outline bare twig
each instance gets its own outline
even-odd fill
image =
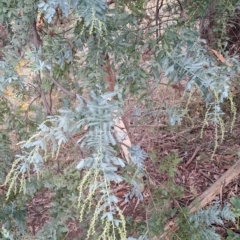
[[[52,93],[54,85],[52,85],[49,93],[49,106],[51,113],[52,111]]]
[[[201,148],[199,147],[201,146],[197,146],[197,147],[192,156],[185,165],[185,167],[188,167],[189,165],[194,159]]]
[[[214,181],[205,173],[201,170],[199,170],[199,174],[200,173],[211,182],[214,183]]]
[[[62,89],[60,90],[69,96],[73,98],[76,98],[76,94],[69,91],[59,84],[56,79],[52,76],[50,74],[50,72],[48,75],[54,84],[60,89]]]
[[[47,101],[46,96],[41,86],[42,82],[41,76],[40,72],[38,72],[37,76],[39,91],[40,89],[41,96],[43,103],[45,109],[47,113],[47,115],[52,115],[51,111],[49,107],[49,105]]]
[[[158,17],[159,13],[159,5],[158,7],[159,3],[160,0],[157,0],[156,6],[156,10],[155,21],[157,27],[159,25],[158,21],[159,19],[159,15]],[[156,38],[158,38],[159,34],[159,29],[156,29]]]
[[[28,113],[30,108],[34,101],[35,101],[42,96],[40,95],[36,97],[30,102],[30,104],[28,106],[27,110],[26,110],[24,119],[25,121],[28,117]]]
[[[157,0],[156,6],[156,10],[155,19],[156,26],[159,26],[159,12],[163,5],[163,0],[162,0],[160,6],[159,4],[160,0]],[[160,37],[159,36],[159,28],[157,28],[156,31],[156,38]]]
[[[181,0],[177,0],[178,3],[180,7],[182,13],[184,10],[180,1]]]

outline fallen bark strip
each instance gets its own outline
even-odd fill
[[[222,187],[228,186],[227,185],[240,174],[240,160],[239,160],[228,170],[213,184],[198,197],[189,205],[188,210],[189,208],[189,213],[191,214],[199,210],[204,207],[210,202],[213,200],[216,195],[220,193]],[[177,222],[177,218],[175,218],[175,219],[167,224],[164,229],[165,233],[161,235],[159,239],[169,239],[169,234],[178,230]]]
[[[119,137],[120,138],[122,139],[121,146],[121,154],[123,158],[127,160],[128,164],[130,161],[130,159],[131,155],[129,151],[132,145],[129,135],[126,129],[126,127],[121,117],[117,117],[119,118],[113,119],[115,123],[115,124],[114,128]]]

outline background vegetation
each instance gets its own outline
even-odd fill
[[[0,204],[0,239],[203,239],[238,239],[239,198],[216,199],[207,209],[193,213],[187,208],[188,202],[180,203],[186,192],[183,182],[178,182],[181,163],[189,167],[198,152],[191,158],[173,148],[173,143],[188,144],[188,131],[196,140],[198,135],[204,138],[207,128],[211,128],[210,152],[206,160],[211,164],[217,157],[219,145],[228,137],[238,144],[236,129],[238,125],[239,79],[240,66],[239,61],[239,2],[235,0],[172,0],[168,1],[160,0],[109,1],[99,0],[66,1],[54,0],[41,1],[35,0],[0,0],[0,169]],[[195,141],[195,148],[199,150],[199,142]],[[239,149],[232,149],[236,157]],[[166,227],[173,221],[173,228]]]

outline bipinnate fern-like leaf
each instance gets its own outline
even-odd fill
[[[78,96],[78,103],[75,109],[63,109],[59,111],[59,115],[49,116],[46,121],[40,124],[38,128],[38,132],[28,140],[21,143],[22,151],[22,155],[17,155],[10,171],[4,183],[9,185],[7,196],[8,198],[13,189],[17,189],[17,185],[20,184],[20,191],[26,192],[26,180],[31,177],[30,173],[36,173],[39,177],[45,170],[45,162],[51,158],[57,158],[62,147],[74,134],[79,133],[81,136],[77,142],[81,148],[85,148],[89,151],[89,156],[79,161],[76,168],[83,171],[84,175],[78,186],[79,195],[78,204],[80,211],[80,221],[82,221],[86,213],[90,212],[92,216],[87,234],[87,238],[91,238],[95,233],[98,221],[101,220],[103,230],[100,238],[109,239],[118,234],[122,239],[126,239],[125,219],[117,204],[119,199],[111,192],[111,186],[112,182],[118,183],[123,181],[123,177],[118,173],[118,169],[125,166],[125,161],[117,156],[117,151],[113,148],[117,143],[113,119],[117,118],[122,113],[119,110],[119,103],[113,99],[115,93],[106,93],[106,94],[90,92],[91,101]],[[134,166],[135,164],[138,172],[143,169],[143,162],[146,157],[146,153],[137,146],[133,146],[130,151]],[[134,178],[132,179],[133,189],[131,197],[135,196],[142,200],[141,190]]]
[[[147,157],[147,155],[145,151],[141,149],[138,145],[134,145],[129,149],[130,155],[131,153],[131,158],[133,162],[138,168],[142,169],[144,165],[144,161]]]
[[[231,211],[230,205],[228,202],[222,209],[220,213],[222,219],[229,221],[230,221],[234,222],[236,217],[232,210]]]
[[[204,239],[210,240],[221,239],[220,234],[216,233],[215,229],[212,225],[219,225],[223,226],[224,224],[223,220],[229,221],[233,221],[235,220],[235,216],[231,209],[229,204],[226,204],[222,209],[219,203],[217,202],[216,204],[205,210],[201,210],[196,213],[191,215],[189,218],[189,222],[190,226],[189,225],[190,232],[189,230],[188,235],[191,240],[206,240]]]

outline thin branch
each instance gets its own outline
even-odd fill
[[[214,181],[205,173],[201,170],[199,170],[199,174],[200,173],[212,183],[214,183]]]
[[[160,0],[157,0],[156,6],[156,10],[155,21],[157,27],[159,25],[158,21],[159,19],[158,14],[159,16],[159,9],[160,11],[159,4]],[[159,34],[159,29],[156,29],[156,38],[158,38]]]
[[[51,77],[50,72],[48,75],[54,84],[60,89],[61,89],[62,93],[63,92],[67,95],[73,98],[76,98],[76,94],[69,91],[59,84],[56,79],[52,76]]]
[[[200,150],[201,149],[200,146],[197,146],[197,147],[192,156],[185,165],[185,167],[188,167],[191,162],[193,161],[197,154]]]
[[[177,0],[178,3],[180,7],[182,13],[184,10],[180,1],[181,0]]]
[[[52,111],[52,93],[54,86],[55,85],[52,85],[49,93],[49,106],[51,113]]]
[[[156,11],[155,20],[156,26],[159,26],[160,28],[159,20],[159,14],[161,7],[162,9],[163,4],[163,0],[162,0],[160,6],[159,4],[160,0],[157,0],[156,7]],[[157,29],[156,30],[156,38],[160,37],[159,36],[159,33],[160,29],[159,28]]]
[[[49,105],[47,101],[46,96],[42,88],[41,87],[42,82],[40,72],[37,74],[38,86],[40,90],[41,96],[43,103],[45,109],[47,113],[47,115],[52,115],[51,111],[49,107]]]
[[[42,96],[40,95],[36,97],[30,102],[30,104],[28,106],[27,111],[26,109],[24,120],[27,120],[28,118],[28,113],[30,109],[30,108],[34,101],[35,101]]]

